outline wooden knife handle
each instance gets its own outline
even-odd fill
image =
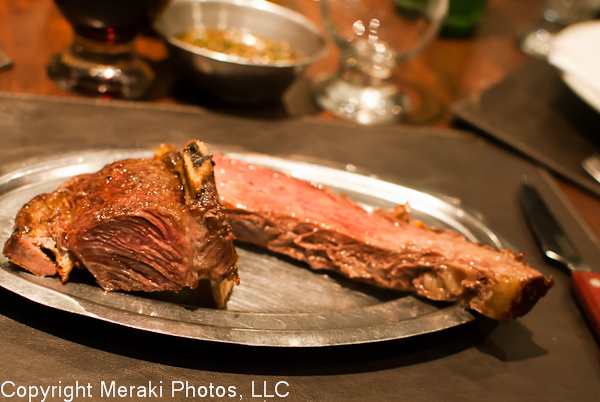
[[[600,273],[578,271],[574,271],[572,275],[571,284],[576,297],[588,320],[598,340],[600,340]]]

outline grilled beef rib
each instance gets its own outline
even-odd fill
[[[252,165],[220,155],[215,155],[215,175],[221,202],[224,206],[237,240],[254,244],[308,263],[311,268],[333,270],[349,278],[388,288],[414,292],[434,300],[456,301],[487,316],[507,322],[528,312],[552,284],[552,278],[548,279],[522,261],[522,256],[470,242],[457,232],[418,226],[389,214],[369,213],[346,197],[336,195],[330,191],[264,167]]]
[[[96,173],[77,176],[63,184],[54,193],[38,195],[20,210],[15,220],[15,230],[3,249],[10,261],[40,276],[59,274],[63,282],[67,281],[70,272],[74,266],[84,267],[92,273],[100,286],[106,290],[147,291],[180,290],[186,287],[194,288],[200,279],[210,279],[214,297],[218,307],[223,307],[234,282],[239,282],[236,264],[237,258],[233,243],[234,237],[219,200],[214,181],[212,159],[205,145],[198,141],[189,141],[181,151],[177,152],[171,147],[161,147],[154,159],[128,159],[112,163]]]

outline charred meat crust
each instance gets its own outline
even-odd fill
[[[213,175],[211,155],[201,141],[190,141],[181,153],[170,147],[161,147],[162,157],[153,159],[129,159],[116,162],[93,174],[77,176],[63,184],[54,193],[37,196],[20,210],[15,220],[15,230],[3,250],[10,261],[40,276],[52,275],[59,271],[62,280],[66,281],[73,266],[85,267],[94,275],[98,283],[106,290],[139,290],[146,291],[179,290],[185,287],[195,287],[200,279],[207,278],[214,282],[214,286],[224,281],[239,281],[236,265],[237,259],[233,244],[234,237],[218,199]],[[219,294],[218,306],[223,306],[227,295]],[[231,290],[231,284],[217,288]]]

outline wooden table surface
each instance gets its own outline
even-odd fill
[[[416,58],[398,68],[397,79],[414,83],[433,100],[437,108],[422,124],[443,127],[451,127],[452,117],[448,110],[450,104],[471,94],[476,93],[498,82],[523,64],[528,59],[517,47],[517,35],[533,23],[539,11],[535,0],[488,0],[488,9],[478,29],[473,37],[461,39],[451,38],[441,38],[436,40]],[[0,0],[0,49],[13,58],[15,65],[11,70],[0,72],[0,90],[19,93],[75,97],[80,95],[65,92],[57,87],[46,75],[46,64],[53,54],[63,51],[72,42],[73,36],[71,28],[61,15],[52,0]],[[594,232],[600,237],[600,200],[558,179],[558,184]],[[144,35],[137,40],[137,51],[160,69],[167,57],[166,48],[160,39],[151,35]],[[207,107],[206,102],[175,93],[166,85],[154,93],[149,101],[163,103],[191,103]],[[330,42],[330,52],[327,58],[312,65],[306,73],[308,79],[318,74],[336,70],[338,53]],[[304,11],[309,17],[320,23],[317,3],[310,0],[294,0],[293,4]],[[318,116],[325,119],[333,118],[329,113],[314,111]],[[161,77],[162,81],[169,82],[168,77]]]

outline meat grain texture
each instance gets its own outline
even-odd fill
[[[237,240],[254,244],[308,263],[311,268],[332,270],[349,278],[381,287],[413,292],[433,300],[457,302],[489,317],[507,322],[528,312],[552,285],[552,278],[547,278],[524,262],[521,255],[516,255],[508,250],[499,250],[467,241],[465,237],[454,231],[419,226],[387,214],[369,213],[346,197],[337,195],[326,189],[267,168],[252,165],[220,155],[215,155],[215,175],[221,202],[225,208]]]
[[[180,290],[186,287],[195,288],[200,279],[210,279],[217,304],[222,307],[229,289],[231,281],[239,282],[236,265],[237,257],[233,244],[234,236],[218,199],[210,157],[204,145],[198,141],[190,141],[180,153],[171,148],[163,148],[159,159],[128,159],[112,163],[96,173],[77,176],[63,184],[54,193],[38,195],[20,210],[15,220],[15,230],[5,245],[4,252],[10,261],[40,276],[59,274],[64,283],[74,266],[85,268],[93,274],[98,284],[105,290],[146,291]]]

